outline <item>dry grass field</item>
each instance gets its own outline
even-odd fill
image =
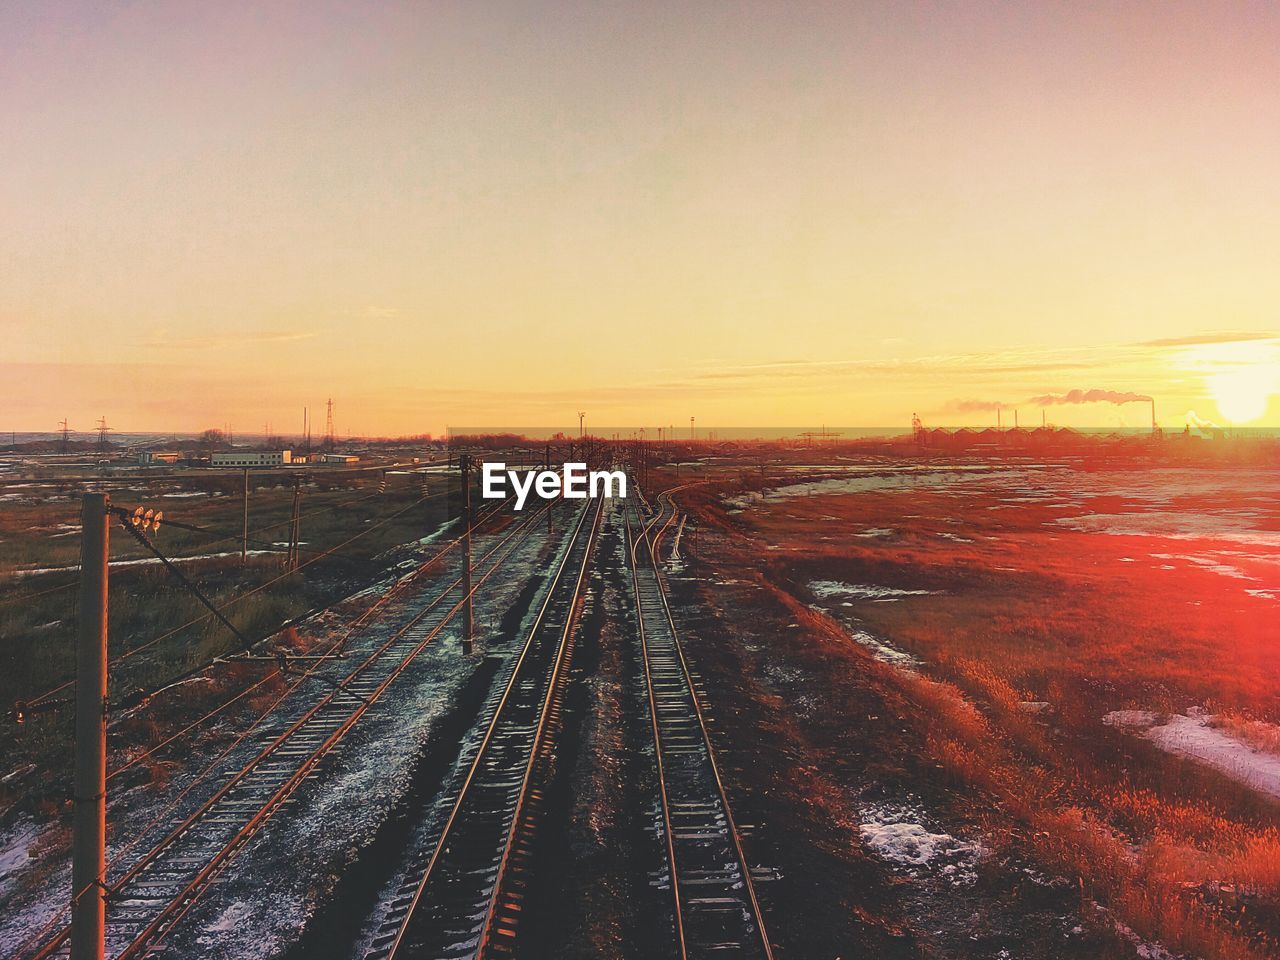
[[[752,583],[750,614],[763,603],[784,604],[792,621],[777,643],[841,647],[854,656],[844,665],[903,698],[903,723],[919,732],[936,773],[910,785],[976,829],[993,865],[1023,859],[1080,891],[1078,926],[1104,926],[1153,956],[1274,957],[1280,925],[1280,631],[1276,627],[1280,588],[1280,481],[1263,468],[1139,468],[1125,463],[974,463],[962,468],[868,464],[815,475],[793,474],[692,488],[684,494],[700,525],[698,563],[707,565],[705,592],[714,597],[717,583]],[[839,685],[839,673],[813,682]]]

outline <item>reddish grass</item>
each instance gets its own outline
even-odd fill
[[[1043,863],[1083,884],[1088,894],[1144,936],[1199,957],[1246,960],[1274,955],[1272,920],[1280,893],[1280,826],[1276,806],[1209,770],[1167,755],[1100,724],[1106,711],[1128,707],[1180,712],[1193,703],[1224,714],[1223,727],[1268,749],[1276,746],[1256,720],[1280,720],[1280,660],[1276,648],[1274,600],[1245,594],[1242,582],[1186,560],[1154,558],[1150,554],[1186,556],[1240,549],[1238,544],[1079,532],[1054,521],[1072,513],[1033,503],[1010,503],[979,489],[958,494],[927,489],[790,499],[732,516],[720,509],[714,487],[687,493],[704,529],[724,532],[744,543],[744,553],[764,559],[761,577],[811,637],[822,643],[848,643],[848,618],[926,663],[917,675],[873,661],[866,666],[915,705],[932,757],[983,806],[988,796],[1025,828],[1020,832]],[[861,602],[819,610],[806,584],[817,579],[936,591],[892,603]],[[1253,555],[1231,558],[1245,575],[1275,578],[1273,563]],[[1131,507],[1121,497],[1094,499],[1089,510],[1102,514]],[[1021,704],[1027,700],[1050,701],[1051,716],[1032,715]],[[892,537],[857,538],[866,528],[893,528]],[[959,533],[969,543],[938,536]]]

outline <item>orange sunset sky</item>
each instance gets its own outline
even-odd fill
[[[0,430],[52,430],[64,415],[83,430],[101,415],[119,430],[299,430],[302,407],[334,397],[340,434],[409,434],[462,425],[527,425],[630,424],[903,426],[916,411],[930,424],[994,423],[994,404],[1018,407],[1025,423],[1040,422],[1039,397],[1099,389],[1153,395],[1163,425],[1181,429],[1187,410],[1214,422],[1280,427],[1280,7],[1269,3],[897,3],[851,3],[3,3],[0,12]],[[1095,426],[1148,423],[1147,405],[1099,402],[1047,406],[1051,422]]]

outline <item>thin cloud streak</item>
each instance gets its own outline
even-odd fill
[[[1208,333],[1180,337],[1159,339],[1142,342],[1137,346],[1158,348],[1221,344],[1276,340],[1280,340],[1280,333],[1259,331],[1247,332],[1232,332]]]
[[[268,331],[257,333],[240,333],[215,336],[171,339],[163,337],[143,342],[142,346],[158,349],[185,350],[201,350],[240,346],[249,346],[298,342],[313,338],[316,334],[306,331]]]

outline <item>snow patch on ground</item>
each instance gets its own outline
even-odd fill
[[[1189,540],[1209,539],[1255,546],[1280,547],[1280,533],[1258,529],[1253,517],[1240,511],[1233,515],[1219,511],[1207,512],[1159,509],[1157,504],[1149,502],[1139,511],[1117,514],[1093,513],[1081,516],[1059,518],[1054,523],[1079,532],[1124,536],[1146,536],[1164,539]]]
[[[872,807],[864,813],[865,820],[859,826],[864,844],[879,858],[906,870],[914,876],[935,875],[957,885],[968,885],[976,881],[976,866],[987,852],[979,842],[963,840],[944,832],[935,832],[919,821],[919,812],[903,806]]]
[[[724,499],[725,506],[732,508],[747,508],[759,502],[776,503],[790,498],[860,493],[873,491],[910,489],[918,485],[930,488],[939,488],[955,483],[967,482],[978,477],[1008,472],[1011,468],[986,464],[959,464],[948,466],[889,466],[879,464],[851,466],[845,476],[827,477],[787,484],[760,491],[752,491]]]
[[[1280,799],[1280,754],[1260,750],[1213,726],[1214,716],[1194,708],[1185,715],[1164,716],[1145,710],[1114,710],[1103,717],[1104,724],[1126,730],[1149,740],[1166,752],[1200,762],[1236,781],[1261,793]]]
[[[443,523],[432,533],[418,541],[419,545],[428,545],[433,544],[441,540],[446,532],[452,529],[459,524],[461,518],[453,518]]]
[[[921,666],[922,662],[910,654],[896,648],[883,641],[862,629],[852,629],[849,634],[856,642],[868,648],[876,659],[910,670]]]
[[[1229,578],[1253,581],[1255,578],[1247,574],[1238,567],[1223,563],[1211,557],[1164,553],[1154,553],[1150,555],[1153,559],[1168,560],[1180,560]]]
[[[1182,960],[1182,955],[1172,953],[1161,944],[1147,941],[1133,929],[1118,919],[1111,917],[1112,925],[1118,935],[1133,945],[1136,955],[1142,960]],[[1106,908],[1095,904],[1093,908],[1105,916],[1110,913]]]
[[[81,567],[78,564],[58,567],[24,568],[13,571],[14,578],[21,578],[60,572],[78,572]],[[174,565],[207,560],[223,559],[242,556],[240,551],[233,551],[169,558]],[[108,561],[111,569],[120,568],[158,565],[162,562],[158,558],[151,557],[137,559]],[[253,557],[278,554],[283,551],[258,549],[248,551],[246,555]]]
[[[931,595],[934,591],[918,589],[905,589],[869,584],[851,584],[829,580],[815,580],[809,582],[808,586],[815,596],[825,600],[834,597],[861,599],[890,602],[909,596]]]
[[[16,822],[0,836],[0,893],[7,893],[11,884],[30,862],[30,852],[36,841],[39,830],[35,823],[26,817]]]

